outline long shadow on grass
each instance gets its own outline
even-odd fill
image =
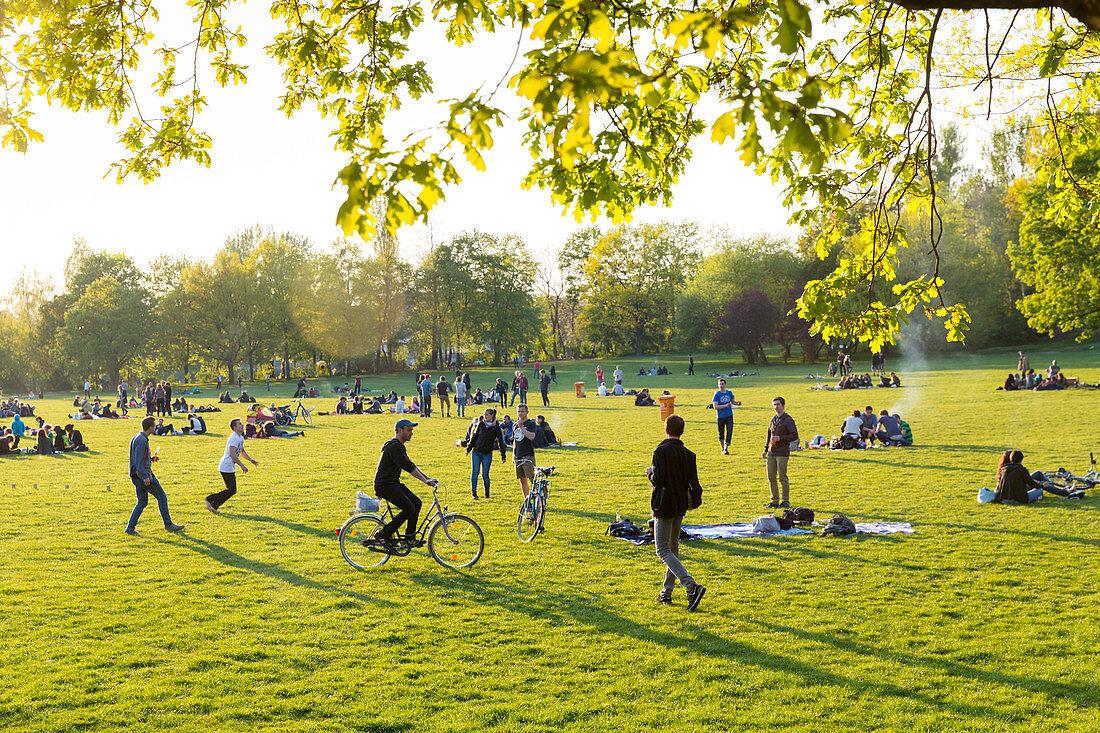
[[[939,522],[920,520],[919,525],[924,526],[936,526],[951,529],[957,529],[998,534],[1009,534],[1051,540],[1077,543],[1096,547],[1100,547],[1100,539],[1080,537],[1063,534],[1036,531],[1013,529],[997,526],[982,526],[975,524],[968,524],[948,522]],[[883,517],[882,521],[909,521],[903,518],[890,517]],[[1040,511],[1039,507],[1029,506],[1026,511]],[[1085,507],[1079,505],[1072,507],[1072,511],[1077,511]],[[1052,509],[1059,505],[1053,504]]]
[[[241,520],[274,524],[293,531],[304,534],[309,534],[328,539],[330,539],[335,535],[331,529],[324,529],[301,524],[263,515],[259,515],[228,513],[221,514],[228,519]]]
[[[394,604],[390,601],[376,598],[352,591],[318,582],[277,565],[247,558],[219,545],[184,534],[180,534],[177,541],[155,538],[149,538],[156,542],[184,548],[206,556],[227,566],[244,570],[295,586],[347,597],[361,602],[392,607]]]
[[[819,559],[833,559],[851,563],[874,565],[905,570],[928,570],[925,566],[883,561],[844,553],[803,546],[797,544],[802,538],[795,536],[777,542],[754,540],[712,541],[708,540],[691,542],[689,546],[716,550],[741,557],[775,557],[788,558],[794,554],[802,555]],[[858,535],[854,537],[836,539],[842,542],[857,542],[868,541],[893,543],[903,541],[902,536]],[[805,539],[812,539],[806,534]]]
[[[856,639],[807,630],[757,619],[746,619],[747,623],[752,623],[770,631],[789,634],[816,643],[835,647],[846,652],[854,652],[865,657],[874,657],[886,662],[899,663],[912,668],[921,667],[938,670],[953,677],[1020,688],[1045,696],[1052,696],[1075,699],[1081,705],[1090,707],[1095,704],[1096,690],[1093,686],[1063,682],[1059,680],[1040,679],[1010,675],[1002,672],[981,669],[940,656],[922,655],[891,649],[887,650],[860,642]]]
[[[434,587],[443,593],[453,593],[457,584],[473,601],[543,620],[569,618],[580,626],[681,650],[690,655],[705,655],[723,661],[733,661],[783,674],[795,674],[810,683],[827,684],[849,692],[854,689],[876,691],[880,694],[908,701],[916,701],[935,711],[947,710],[968,718],[983,717],[998,720],[1003,719],[1003,711],[989,707],[942,700],[904,687],[875,679],[848,677],[819,667],[792,656],[786,656],[717,635],[697,627],[691,630],[691,636],[674,634],[658,626],[648,626],[619,615],[599,605],[593,594],[565,596],[559,593],[548,594],[541,588],[529,589],[515,582],[503,583],[480,577],[418,573],[414,577],[418,585]],[[954,667],[970,673],[959,675],[972,679],[988,675],[994,679],[1046,693],[1050,687],[1059,688],[1058,684],[989,673],[953,663]],[[894,661],[884,655],[876,655],[888,662]],[[1061,686],[1076,692],[1081,688]],[[558,598],[557,602],[547,600],[548,597]]]

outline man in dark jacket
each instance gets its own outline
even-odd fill
[[[793,419],[785,410],[785,401],[783,397],[775,397],[772,402],[775,413],[769,424],[766,444],[762,455],[767,461],[767,472],[771,493],[771,501],[766,505],[770,508],[789,508],[789,482],[787,474],[787,468],[790,452],[789,444],[793,442],[797,445],[799,439],[796,425]],[[782,484],[782,498],[779,494],[779,484]]]
[[[707,588],[697,583],[679,560],[678,549],[680,530],[686,511],[701,506],[702,489],[698,478],[695,454],[686,448],[681,439],[685,423],[680,415],[672,415],[665,422],[666,439],[654,450],[651,468],[647,471],[653,485],[651,504],[654,520],[654,535],[656,554],[667,565],[663,587],[657,599],[660,603],[671,604],[673,591],[677,578],[686,590],[688,598],[688,611],[696,610]]]
[[[409,459],[405,445],[412,437],[416,422],[403,418],[394,423],[395,437],[383,445],[374,480],[375,495],[386,500],[400,510],[392,520],[378,531],[378,538],[393,543],[394,533],[402,524],[406,524],[405,542],[415,547],[423,543],[415,538],[422,501],[400,481],[401,472],[405,471],[427,485],[434,487],[438,484],[436,479],[428,477]]]

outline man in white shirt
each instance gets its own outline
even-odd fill
[[[89,399],[90,395],[90,383],[87,378],[84,383],[84,397]]]
[[[620,366],[617,366],[613,374],[615,382],[621,384],[623,377],[623,373]]]
[[[258,461],[250,457],[244,449],[244,429],[243,422],[238,418],[231,421],[230,426],[232,431],[227,441],[225,452],[218,466],[219,470],[227,488],[219,492],[213,493],[206,498],[206,508],[213,513],[218,513],[219,507],[236,493],[236,466],[240,466],[242,472],[247,473],[248,469],[241,460],[242,457],[254,465],[258,465]]]
[[[399,414],[405,414],[405,399],[402,395],[396,402],[394,406],[394,413]]]
[[[460,377],[455,380],[454,384],[456,408],[456,415],[459,417],[465,417],[465,409],[468,399],[468,391],[464,379]]]

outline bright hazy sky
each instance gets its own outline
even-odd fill
[[[248,85],[222,90],[206,76],[202,89],[211,105],[198,124],[214,137],[213,165],[177,164],[150,185],[134,180],[118,185],[107,167],[121,155],[117,134],[100,113],[78,115],[38,104],[35,122],[47,138],[22,155],[7,149],[0,151],[0,247],[9,273],[28,267],[59,278],[74,237],[84,238],[92,248],[126,252],[143,265],[165,251],[203,257],[216,251],[233,232],[255,224],[305,235],[316,245],[325,246],[342,234],[333,222],[342,196],[330,186],[344,160],[332,150],[328,124],[306,109],[289,121],[277,109],[281,78],[262,54],[266,22],[262,4],[249,4],[242,19],[249,42],[238,57],[250,65]],[[487,157],[487,173],[463,170],[464,180],[433,210],[430,237],[437,242],[472,227],[496,233],[519,233],[538,258],[559,245],[579,225],[556,209],[542,191],[523,191],[519,186],[531,158],[520,145],[520,126],[514,123],[495,132],[496,145]],[[677,189],[674,207],[640,210],[634,221],[693,219],[703,225],[726,225],[735,236],[768,233],[791,237],[777,188],[741,165],[734,145],[715,146],[702,139],[693,161]],[[511,61],[516,36],[511,33],[459,50],[428,38],[429,73],[436,79],[436,98],[464,95],[481,83],[494,87]],[[443,108],[431,102],[408,107],[393,118],[404,133],[440,120]],[[415,226],[401,234],[402,256],[413,259],[425,249],[429,231]],[[520,106],[505,86],[496,103],[513,114]]]

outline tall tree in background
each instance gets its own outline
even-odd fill
[[[67,311],[57,338],[62,352],[79,374],[92,375],[106,374],[114,385],[118,383],[122,369],[149,347],[155,336],[148,292],[142,287],[129,287],[111,277],[103,277],[87,284],[82,295]]]
[[[1100,333],[1100,236],[1095,223],[1094,201],[1090,192],[1100,190],[1100,119],[1091,114],[1080,114],[1072,139],[1057,141],[1047,138],[1038,142],[1033,176],[1019,187],[1018,206],[1023,212],[1018,241],[1009,247],[1009,256],[1016,274],[1032,291],[1020,298],[1019,307],[1033,328],[1053,335],[1059,332],[1073,333],[1079,341]],[[1067,159],[1066,169],[1054,169],[1049,157],[1058,145]]]
[[[499,364],[511,354],[523,352],[527,346],[534,344],[542,328],[542,321],[534,296],[534,275],[536,268],[522,239],[515,235],[495,236],[482,234],[477,260],[480,271],[478,281],[478,297],[476,310],[478,332],[493,348],[493,364]]]
[[[779,320],[779,311],[763,292],[753,287],[743,291],[730,300],[721,316],[717,319],[714,336],[716,343],[727,348],[734,347],[741,349],[747,362],[751,364],[768,361],[763,346],[773,338],[775,328]]]
[[[619,353],[630,347],[638,357],[646,350],[668,348],[675,321],[676,297],[698,262],[697,232],[693,224],[663,224],[620,227],[602,236],[592,249],[585,270],[587,302],[583,312],[584,326],[587,336],[607,350]]]

